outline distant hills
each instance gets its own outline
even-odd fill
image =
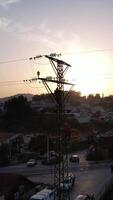
[[[27,98],[28,101],[31,101],[33,96],[35,95],[28,93],[26,94],[17,94],[15,95],[2,98],[0,98],[0,102],[4,102],[10,99],[11,98],[21,96],[21,95]]]

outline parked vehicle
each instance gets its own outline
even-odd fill
[[[79,156],[77,155],[71,155],[70,159],[70,163],[71,162],[79,163]]]
[[[57,153],[53,151],[51,151],[50,150],[49,155],[45,155],[43,158],[41,163],[45,165],[48,165],[55,164],[59,163],[59,157]]]
[[[60,184],[60,189],[64,191],[67,191],[71,189],[74,184],[75,180],[75,175],[73,173],[69,173],[68,176],[67,175],[64,179],[64,182]]]
[[[49,154],[50,157],[55,156],[53,157],[58,157],[58,153],[53,150],[52,149],[49,153]]]
[[[54,190],[49,189],[45,189],[47,188],[43,189],[43,190],[39,192],[42,194],[44,194],[47,200],[54,200],[55,196],[55,190],[53,189]]]
[[[31,159],[27,162],[27,166],[30,167],[31,167],[37,164],[37,163],[35,159]]]
[[[30,199],[31,200],[54,200],[54,196],[55,194],[54,190],[46,189],[44,189],[39,192],[33,195]]]
[[[76,200],[95,200],[95,198],[93,194],[82,194],[78,195],[75,199]]]
[[[30,199],[31,200],[45,200],[45,196],[41,195],[37,193],[33,195]]]

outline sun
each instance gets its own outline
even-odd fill
[[[99,55],[95,53],[95,54],[76,55],[75,57],[72,57],[72,60],[70,60],[72,64],[72,68],[68,76],[70,80],[75,80],[75,85],[76,83],[75,89],[81,92],[82,95],[94,94],[98,93],[102,94],[106,86],[106,81],[103,77],[103,75],[107,73],[107,64],[104,56],[99,54]]]

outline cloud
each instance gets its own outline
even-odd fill
[[[20,2],[22,0],[0,0],[0,7],[1,5],[4,9],[8,9],[8,7],[12,4]]]
[[[58,47],[56,46],[60,43],[58,43],[58,40],[62,40],[64,35],[64,33],[61,29],[60,31],[54,30],[50,27],[49,27],[48,23],[44,21],[44,22],[41,23],[38,27],[36,26],[30,25],[26,25],[18,24],[14,27],[13,28],[14,31],[19,38],[27,42],[37,42],[43,44],[44,46],[51,47]]]
[[[4,17],[0,17],[0,30],[4,31],[8,31],[6,30],[8,29],[11,22],[10,20]]]
[[[65,51],[65,52],[77,50],[77,48],[80,44],[80,39],[78,35],[77,34],[70,30],[71,31],[67,33],[67,31],[63,29],[58,29],[54,28],[54,29],[50,26],[48,21],[47,20],[43,20],[38,26],[30,24],[25,24],[18,22],[15,23],[15,22],[3,17],[1,18],[0,19],[0,30],[8,32],[13,35],[17,38],[24,41],[25,42],[32,43],[36,43],[48,49],[56,49],[56,51]]]

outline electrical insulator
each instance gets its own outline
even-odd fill
[[[42,56],[43,55],[38,55],[34,57],[34,60],[38,58],[41,58]]]

